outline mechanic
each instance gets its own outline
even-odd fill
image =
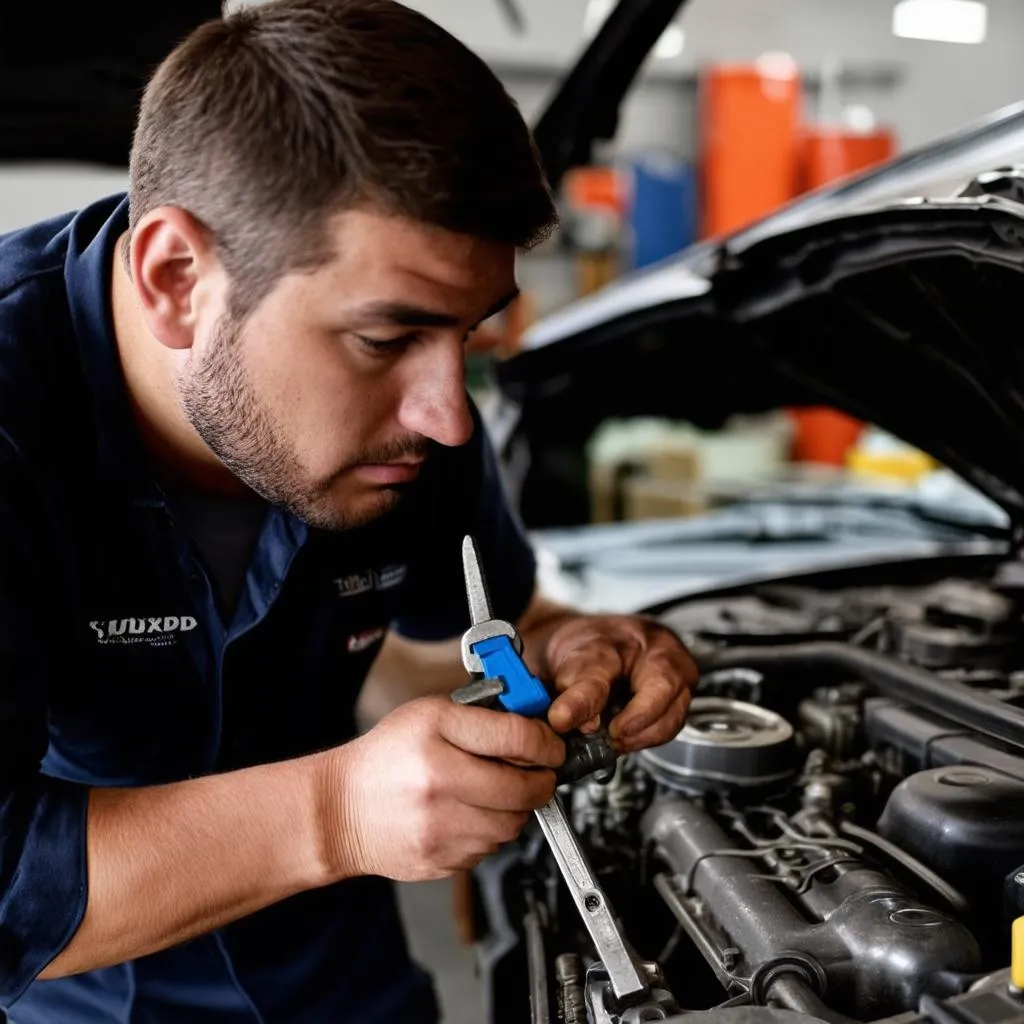
[[[391,880],[435,879],[472,866],[512,838],[553,791],[568,729],[593,729],[614,681],[628,677],[632,695],[609,729],[621,752],[665,742],[681,727],[696,670],[671,632],[644,617],[576,615],[537,594],[533,554],[502,492],[497,460],[465,388],[464,345],[472,330],[515,296],[515,255],[550,231],[556,215],[527,126],[487,65],[434,23],[392,0],[269,0],[199,26],[154,71],[141,102],[126,193],[0,238],[0,1002],[17,1024],[423,1023],[438,1018],[431,981],[406,950]],[[460,551],[463,534],[476,536],[496,613],[520,625],[531,666],[559,692],[546,722],[451,702],[448,691],[466,681],[455,638],[468,624]]]

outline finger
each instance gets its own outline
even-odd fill
[[[543,721],[512,713],[452,703],[441,717],[440,732],[443,738],[460,749],[475,755],[552,768],[560,766],[565,760],[565,742]]]
[[[473,868],[486,857],[498,852],[502,845],[515,839],[530,819],[529,813],[490,811],[486,813],[475,813],[462,818],[454,816],[453,826],[449,832],[448,848],[438,856],[447,872]]]
[[[481,839],[471,845],[468,850],[464,847],[459,847],[457,853],[447,858],[451,862],[446,868],[446,874],[473,869],[488,857],[497,854],[503,846],[517,837],[528,817],[520,819],[523,824],[517,824],[514,819],[510,819],[509,824],[501,827],[499,831],[506,837],[489,841]]]
[[[612,739],[627,739],[644,730],[661,718],[684,688],[684,684],[669,666],[648,661],[642,666],[638,666],[631,681],[634,695],[619,714],[614,717],[609,724],[609,734]]]
[[[462,802],[478,808],[503,812],[525,813],[542,806],[550,800],[555,791],[556,783],[555,772],[549,769],[522,768],[498,761],[491,761],[466,754],[453,775],[453,795]]]
[[[561,692],[549,708],[548,719],[553,729],[562,733],[578,727],[599,715],[607,702],[611,686],[623,673],[622,660],[617,650],[611,647],[594,646],[588,649],[580,649],[568,655],[553,667],[555,687]]]
[[[630,681],[634,695],[624,708],[609,724],[609,735],[614,739],[628,739],[646,729],[661,719],[680,693],[690,691],[696,679],[696,667],[684,648],[673,642],[656,644],[641,654],[634,666]]]
[[[614,741],[614,747],[620,754],[635,751],[668,743],[678,735],[683,726],[692,695],[689,690],[683,690],[662,717],[638,733]]]
[[[490,844],[488,852],[493,853],[503,844],[514,840],[520,833],[530,819],[532,812],[515,812],[489,812],[486,817],[486,831],[483,837],[484,841]]]

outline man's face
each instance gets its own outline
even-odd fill
[[[461,445],[471,437],[472,427],[465,388],[464,345],[473,328],[515,296],[514,248],[369,211],[352,210],[331,219],[334,259],[313,273],[285,275],[241,324],[223,313],[200,324],[178,382],[181,405],[202,439],[247,486],[313,525],[329,529],[346,529],[366,522],[392,509],[435,445]]]

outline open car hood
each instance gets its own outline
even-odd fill
[[[546,174],[553,188],[557,188],[566,171],[573,167],[590,162],[595,141],[612,139],[617,131],[620,105],[659,37],[688,0],[619,0],[587,47],[562,81],[532,130]]]
[[[536,326],[533,347],[498,367],[499,386],[516,411],[515,435],[547,444],[582,443],[605,417],[663,415],[713,429],[733,415],[801,405],[830,405],[879,426],[926,451],[1002,505],[1017,524],[1024,523],[1024,348],[1017,333],[1024,299],[1024,178],[1010,171],[977,179],[961,196],[945,200],[908,200],[864,206],[850,213],[785,221],[777,232],[758,226],[712,247],[704,245],[614,285],[611,289]]]
[[[1013,168],[1024,165],[1024,103],[1017,103],[920,148],[811,192],[737,233],[700,242],[661,263],[633,273],[535,323],[524,339],[526,351],[498,366],[498,384],[507,401],[499,441],[578,446],[608,417],[661,415],[713,429],[735,414],[765,411],[787,405],[829,405],[876,424],[928,452],[1003,506],[1017,523],[1024,524],[1024,350],[1014,330],[1024,298],[1024,177]],[[649,50],[685,0],[621,0],[534,126],[539,148],[553,183],[574,163],[588,159],[592,140],[614,136],[618,107]]]

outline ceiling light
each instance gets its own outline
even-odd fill
[[[789,53],[782,51],[769,51],[760,55],[755,61],[755,66],[759,75],[763,78],[784,81],[795,79],[799,74],[799,67],[795,59]]]
[[[841,120],[844,127],[854,134],[872,134],[877,128],[877,119],[871,108],[862,104],[851,104],[844,107],[841,113]]]
[[[893,12],[893,33],[899,37],[957,43],[978,44],[986,39],[987,17],[987,5],[977,0],[900,0],[895,6]]]
[[[678,56],[683,52],[685,44],[685,37],[683,29],[679,25],[669,24],[656,43],[653,52],[656,59],[672,59]]]

